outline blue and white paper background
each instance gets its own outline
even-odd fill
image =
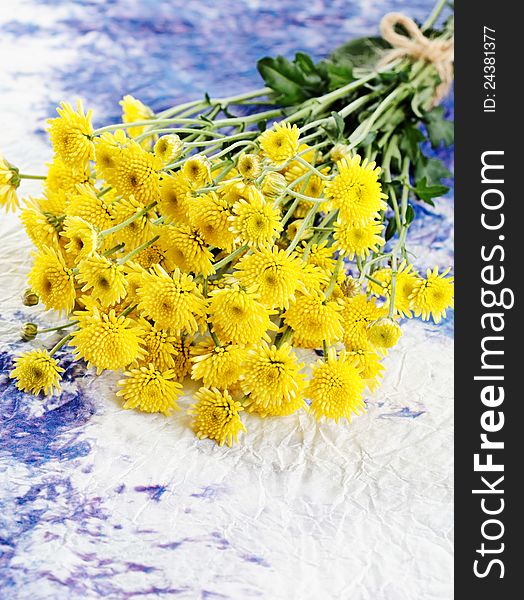
[[[248,432],[232,450],[194,439],[183,410],[170,418],[124,411],[113,395],[115,376],[96,377],[62,353],[62,363],[67,369],[62,397],[43,401],[18,392],[7,376],[14,355],[30,346],[18,342],[18,327],[27,320],[48,324],[51,316],[19,305],[30,263],[28,240],[13,214],[0,219],[0,596],[1,600],[111,598],[263,599],[441,600],[452,597],[452,320],[440,327],[414,320],[405,325],[402,340],[386,361],[388,370],[382,388],[367,400],[368,412],[349,425],[319,424],[303,413],[273,420],[246,416]],[[51,153],[42,127],[60,100],[81,98],[94,109],[96,125],[118,118],[118,99],[129,92],[158,108],[208,93],[224,96],[261,86],[254,64],[260,56],[307,51],[318,59],[349,38],[375,32],[382,14],[396,9],[422,20],[431,9],[431,1],[349,0],[190,0],[2,0],[0,15],[0,149],[25,172],[39,172]],[[418,208],[410,242],[418,267],[452,264],[453,243],[452,198],[450,193],[434,209]],[[27,193],[38,194],[38,185],[25,185]],[[451,166],[452,156],[443,151],[439,153]],[[55,339],[51,334],[44,342],[49,347]],[[190,389],[181,404],[190,404]]]

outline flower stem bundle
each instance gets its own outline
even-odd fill
[[[59,391],[61,368],[55,354],[64,345],[99,373],[108,370],[122,372],[117,393],[126,408],[166,414],[177,407],[185,380],[194,379],[200,387],[190,411],[196,435],[231,445],[242,430],[245,412],[265,417],[285,416],[305,408],[317,419],[348,419],[364,410],[366,396],[378,386],[384,370],[383,358],[400,339],[400,318],[420,317],[438,323],[453,304],[453,279],[436,267],[420,274],[407,249],[408,233],[418,201],[430,203],[447,190],[440,180],[448,175],[441,162],[423,155],[424,128],[432,145],[451,144],[452,126],[434,104],[442,73],[425,54],[394,52],[383,39],[367,38],[347,44],[319,63],[300,53],[291,62],[282,57],[262,59],[257,65],[267,87],[230,98],[191,101],[156,113],[134,97],[124,95],[122,123],[93,128],[91,111],[63,102],[47,125],[55,155],[44,176],[26,175],[0,157],[0,201],[10,209],[18,205],[17,190],[24,178],[42,178],[43,196],[25,200],[19,217],[36,248],[26,296],[28,305],[39,299],[46,309],[62,313],[67,323],[39,331],[33,323],[25,340],[54,329],[67,333],[52,350],[33,350],[17,358],[11,375],[20,389],[35,394]],[[450,17],[441,30],[431,29],[443,5],[441,1],[420,34],[428,46],[448,47],[454,33]],[[296,349],[315,350],[320,356],[308,381]]]

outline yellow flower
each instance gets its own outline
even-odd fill
[[[237,168],[242,177],[247,180],[251,180],[255,179],[259,176],[261,169],[260,160],[258,156],[254,154],[245,153],[240,156],[237,162]]]
[[[232,344],[216,346],[212,340],[209,339],[196,346],[193,350],[194,355],[192,359],[193,365],[191,374],[191,378],[197,380],[202,380],[204,386],[208,387],[227,388],[238,381],[243,371],[243,363],[247,354],[247,350],[243,347],[236,344]]]
[[[327,241],[325,241],[320,244],[312,244],[308,252],[306,259],[308,264],[314,265],[331,274],[335,267],[336,262],[333,257],[334,247],[327,247]],[[303,241],[304,250],[303,255],[307,250],[307,243]]]
[[[20,219],[23,224],[27,234],[37,248],[40,249],[44,247],[52,247],[58,250],[59,244],[59,240],[57,227],[51,223],[48,217],[40,209],[38,201],[32,199],[27,201],[25,206],[20,213]]]
[[[369,350],[364,350],[358,349],[347,354],[355,359],[355,365],[359,371],[361,377],[364,381],[370,391],[374,391],[380,384],[380,380],[383,376],[384,367],[380,361],[380,356],[375,351]]]
[[[85,185],[77,185],[77,194],[71,197],[67,205],[66,211],[68,216],[73,216],[80,217],[101,231],[110,228],[112,224],[109,208],[103,197],[98,197],[95,191],[91,186]]]
[[[214,273],[214,268],[212,264],[213,256],[203,238],[197,230],[187,225],[178,225],[174,226],[165,226],[163,229],[164,234],[163,243],[170,259],[185,272],[192,272],[196,274],[201,274],[206,277]]]
[[[170,334],[168,330],[162,329],[142,317],[138,319],[138,324],[142,330],[141,338],[144,346],[145,354],[141,361],[145,365],[151,364],[160,371],[164,371],[171,369],[175,366],[175,357],[178,353],[176,346],[178,342],[178,338]]]
[[[282,195],[285,191],[287,186],[287,182],[284,176],[280,173],[273,171],[269,171],[265,176],[262,185],[262,191],[263,195],[268,197],[272,199],[276,198]]]
[[[341,339],[343,332],[341,318],[341,306],[338,302],[331,300],[326,301],[323,294],[313,291],[306,294],[298,293],[295,300],[283,315],[284,322],[294,330],[294,341],[295,345],[308,348],[317,348],[322,346],[324,342],[330,345]]]
[[[298,219],[291,222],[286,229],[286,233],[289,240],[294,240],[304,223],[304,219]],[[306,227],[300,236],[300,240],[305,240],[309,239],[313,236],[314,232],[310,227]]]
[[[135,262],[146,270],[157,264],[163,267],[168,272],[172,271],[175,267],[175,266],[167,256],[167,249],[158,241],[139,252],[134,258]],[[157,228],[153,228],[153,232],[154,234]]]
[[[211,299],[209,309],[210,317],[214,331],[222,342],[231,342],[237,344],[255,343],[261,339],[269,339],[266,332],[270,329],[276,329],[275,325],[271,323],[270,318],[271,313],[258,301],[258,296],[251,290],[242,289],[237,283],[230,287],[213,290],[210,294]]]
[[[95,366],[99,375],[105,369],[116,371],[126,367],[136,360],[140,359],[144,355],[141,338],[142,330],[128,318],[123,316],[116,316],[114,308],[106,315],[93,306],[89,316],[80,320],[79,329],[73,332],[71,345],[75,347],[74,351],[76,360],[83,358],[89,366]]]
[[[350,226],[360,226],[373,219],[378,211],[384,210],[387,206],[384,200],[385,196],[382,192],[379,180],[380,170],[374,162],[368,163],[366,159],[361,165],[361,158],[357,155],[350,159],[346,158],[337,163],[338,173],[333,180],[326,184],[325,192],[326,196],[333,199],[334,206],[339,209],[341,218]]]
[[[365,385],[353,360],[343,352],[338,358],[335,351],[331,347],[326,361],[320,359],[313,367],[312,376],[305,394],[311,399],[311,410],[317,419],[323,418],[338,420],[345,417],[350,422],[353,414],[361,414],[365,409],[365,405],[362,399],[363,390]]]
[[[418,280],[411,295],[412,305],[416,317],[421,316],[424,321],[428,321],[431,315],[434,321],[437,325],[442,319],[446,317],[446,310],[454,307],[454,277],[446,277],[450,270],[449,268],[445,270],[439,275],[437,266],[432,270],[427,268],[426,278]]]
[[[342,313],[342,320],[344,332],[343,340],[346,350],[351,351],[358,349],[364,349],[368,347],[368,334],[367,330],[369,325],[380,318],[387,315],[386,309],[377,306],[374,299],[368,299],[364,293],[351,297],[344,298],[344,307]]]
[[[189,208],[189,195],[191,192],[191,183],[182,173],[178,172],[172,175],[163,174],[160,183],[160,199],[158,207],[161,214],[167,219],[182,224],[189,224],[188,212]]]
[[[175,372],[171,370],[162,371],[157,369],[151,364],[147,366],[142,366],[138,368],[129,370],[124,373],[125,378],[118,381],[118,385],[122,388],[115,394],[124,398],[123,408],[128,409],[137,408],[144,412],[153,413],[160,412],[167,416],[171,409],[179,410],[176,401],[182,390],[182,386],[174,380]]]
[[[19,186],[20,182],[18,175],[18,170],[9,163],[0,154],[0,206],[5,207],[8,211],[17,209],[19,205],[18,197],[16,191]]]
[[[148,273],[144,273],[142,277],[142,286],[138,288],[137,294],[139,301],[139,310],[143,312],[146,317],[153,319],[158,327],[172,330],[179,334],[183,332],[195,332],[198,328],[196,317],[201,317],[205,315],[206,309],[205,301],[191,276],[183,273],[178,269],[173,272],[172,276],[168,275],[162,267],[155,265]]]
[[[330,279],[330,273],[315,265],[307,263],[303,265],[300,277],[300,290],[304,293],[320,292],[326,290]]]
[[[291,346],[285,342],[280,348],[263,342],[259,346],[249,351],[248,358],[245,364],[241,386],[244,393],[249,395],[248,403],[250,412],[256,412],[264,416],[288,415],[305,405],[302,395],[305,385],[305,375],[298,371],[304,366],[299,364]]]
[[[396,312],[402,316],[411,317],[412,313],[411,307],[412,303],[411,296],[420,279],[416,272],[412,271],[412,266],[403,261],[397,269],[394,306]],[[391,295],[392,272],[391,268],[382,268],[372,273],[373,279],[381,282],[381,286],[373,282],[369,282],[369,287],[373,294],[386,297],[389,303]]]
[[[123,266],[111,261],[107,258],[95,252],[94,254],[82,260],[79,264],[78,280],[83,283],[82,292],[92,289],[91,294],[93,297],[100,300],[102,306],[112,306],[126,296],[126,281]]]
[[[283,230],[280,220],[280,212],[278,208],[274,208],[271,204],[266,202],[260,192],[254,188],[250,188],[248,192],[249,200],[241,199],[233,205],[233,215],[229,217],[231,224],[231,229],[238,243],[259,247],[272,242],[279,232]]]
[[[154,114],[150,107],[144,104],[139,100],[130,95],[125,95],[119,103],[122,108],[122,117],[124,123],[132,123],[152,119]],[[136,138],[137,137],[144,133],[146,126],[142,125],[127,128],[130,137]],[[143,140],[147,143],[147,148],[150,144],[149,140]]]
[[[62,193],[66,196],[76,193],[76,184],[88,184],[92,183],[90,179],[90,170],[88,164],[83,168],[75,169],[60,159],[59,157],[55,156],[52,162],[48,164],[48,170],[45,181],[45,188],[47,195],[55,193]]]
[[[97,233],[90,224],[80,217],[66,217],[63,224],[63,229],[59,234],[68,240],[65,246],[66,251],[73,256],[75,263],[87,257],[96,251],[98,243]]]
[[[35,256],[33,266],[29,274],[28,280],[31,287],[39,296],[43,303],[46,309],[52,309],[69,313],[73,308],[76,294],[75,289],[73,271],[67,267],[63,257],[54,249],[44,246]]]
[[[20,390],[37,395],[42,391],[47,395],[51,395],[55,392],[60,393],[60,373],[65,370],[59,366],[57,361],[49,355],[48,350],[36,349],[25,353],[14,360],[15,367],[11,372],[9,376],[17,380],[16,387]]]
[[[83,174],[90,159],[94,159],[94,146],[92,140],[93,129],[91,121],[92,112],[90,109],[85,115],[81,100],[77,102],[77,113],[69,103],[63,102],[57,110],[59,117],[52,119],[48,119],[50,137],[53,148],[57,157],[78,172]]]
[[[383,317],[369,325],[367,334],[369,342],[375,347],[381,350],[389,349],[397,343],[401,335],[401,330],[399,325],[392,319],[387,317]]]
[[[284,163],[292,158],[297,154],[299,146],[299,128],[295,125],[292,126],[288,123],[275,123],[272,129],[266,131],[259,137],[259,141],[262,152],[274,163],[279,164]]]
[[[213,191],[200,197],[197,201],[191,204],[190,217],[192,224],[196,227],[207,244],[226,250],[231,251],[234,244],[234,235],[229,229],[229,218],[232,214],[230,205],[224,197],[220,197]]]
[[[367,257],[371,251],[377,252],[380,246],[385,245],[385,240],[380,235],[383,228],[382,224],[378,221],[371,221],[363,225],[357,226],[348,226],[342,219],[338,219],[334,225],[334,241],[333,249],[339,250],[342,255],[347,255],[352,261],[355,255],[360,258]]]
[[[147,214],[144,214],[140,217],[136,218],[129,224],[118,231],[115,236],[115,241],[122,242],[126,244],[126,251],[133,249],[151,238],[151,225]],[[133,195],[128,198],[122,199],[111,205],[110,210],[113,221],[115,225],[119,224],[134,216],[145,208],[144,204],[135,199]]]
[[[207,158],[200,156],[196,156],[192,157],[189,157],[184,164],[181,171],[184,177],[195,187],[201,187],[211,182],[211,166],[209,161]]]
[[[128,145],[129,139],[126,135],[125,131],[121,129],[117,129],[112,133],[106,132],[94,139],[95,151],[96,170],[98,176],[104,178],[112,172],[110,171],[116,167],[121,154],[121,149]]]
[[[237,442],[238,433],[246,430],[240,419],[239,414],[243,409],[240,403],[233,400],[227,391],[222,392],[215,388],[208,389],[203,386],[195,395],[197,403],[192,406],[189,412],[194,417],[192,427],[196,435],[200,438],[207,438],[217,441],[221,447],[225,442],[230,448],[233,442]]]
[[[164,166],[178,158],[183,150],[183,143],[178,135],[174,134],[168,134],[170,135],[165,135],[159,138],[154,147],[154,153]]]
[[[146,205],[159,199],[159,170],[161,166],[159,159],[146,151],[134,140],[130,140],[128,144],[119,150],[115,167],[107,170],[105,177],[108,183],[116,189],[118,193],[125,197],[134,196],[136,200]]]
[[[255,250],[250,254],[246,255],[238,262],[237,269],[234,274],[240,283],[246,287],[256,289],[259,295],[259,301],[269,308],[287,308],[290,301],[296,300],[294,294],[298,286],[302,267],[302,261],[294,255],[288,256],[284,250],[280,250],[275,246],[271,247],[267,246]]]

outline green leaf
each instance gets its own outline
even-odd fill
[[[441,185],[441,178],[448,178],[452,176],[451,172],[446,167],[441,160],[434,158],[428,158],[422,155],[421,156],[416,165],[415,172],[415,180],[417,180],[425,178],[429,185]]]
[[[330,116],[331,117],[323,127],[331,141],[336,143],[344,139],[345,122],[338,112],[333,111]]]
[[[396,220],[394,216],[392,216],[389,220],[386,228],[385,235],[385,240],[387,241],[393,237],[397,229],[397,225]]]
[[[425,138],[422,132],[418,128],[408,124],[403,130],[403,134],[401,138],[400,149],[407,154],[411,161],[415,163],[418,161],[420,154],[420,150],[419,145]]]
[[[443,185],[428,185],[426,177],[421,178],[423,179],[417,181],[416,186],[413,191],[418,198],[423,201],[433,206],[435,205],[431,198],[439,197],[443,195],[447,192],[449,188]]]
[[[371,67],[375,67],[380,53],[391,46],[381,37],[363,37],[351,41],[339,47],[330,55],[329,59],[332,63],[341,65],[342,64],[351,66],[352,68]]]
[[[444,118],[444,107],[439,106],[426,114],[424,118],[431,144],[435,149],[442,142],[447,146],[451,145],[454,140],[454,127],[453,122]]]
[[[406,210],[405,219],[406,217],[406,223],[409,225],[413,220],[415,216],[415,213],[412,205],[408,203]]]
[[[274,91],[277,102],[283,105],[290,105],[302,102],[310,98],[321,95],[327,91],[328,85],[327,76],[324,67],[317,67],[308,55],[298,52],[292,62],[280,55],[275,58],[266,57],[258,61],[257,66],[259,72],[267,86]]]
[[[330,61],[325,61],[324,63],[329,81],[329,91],[335,90],[355,80],[352,66],[348,63],[334,63]]]

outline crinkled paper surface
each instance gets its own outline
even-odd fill
[[[452,319],[440,327],[414,320],[404,325],[404,337],[386,360],[387,374],[380,390],[366,398],[369,411],[349,424],[316,423],[304,413],[274,420],[246,415],[247,434],[232,450],[194,439],[183,410],[169,418],[124,411],[114,396],[114,376],[97,378],[62,354],[66,382],[61,397],[43,401],[18,392],[7,376],[14,355],[28,347],[17,341],[19,325],[28,320],[49,324],[54,317],[20,305],[30,261],[30,243],[15,217],[2,214],[0,222],[0,420],[0,599],[192,599],[439,600],[452,598]],[[422,20],[432,7],[430,1],[266,0],[231,1],[177,0],[3,0],[0,15],[0,149],[22,171],[39,173],[51,153],[42,127],[60,100],[81,98],[94,109],[97,125],[118,118],[118,99],[129,92],[158,108],[204,94],[228,95],[260,86],[254,63],[261,56],[307,51],[318,59],[352,36],[375,33],[382,14],[396,9]],[[410,242],[418,267],[452,264],[452,198],[450,193],[434,209],[418,208]],[[38,194],[38,185],[24,185],[26,193]],[[452,154],[441,150],[440,156],[450,165]],[[51,335],[43,340],[48,346],[57,339]],[[190,404],[190,389],[180,404]]]

